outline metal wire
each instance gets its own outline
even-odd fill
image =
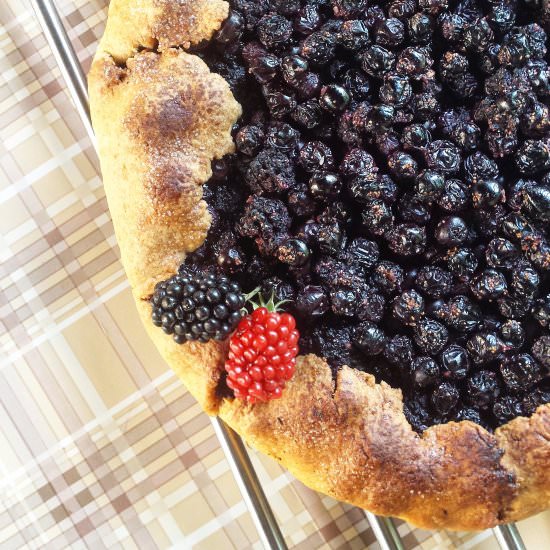
[[[404,550],[403,544],[394,523],[391,518],[377,516],[370,512],[365,511],[365,514],[373,532],[375,535],[382,549],[383,550]]]
[[[502,550],[525,550],[525,546],[520,534],[515,524],[506,524],[508,525],[499,526],[492,530]]]
[[[242,440],[237,433],[230,428],[217,417],[213,417],[212,422],[219,440],[229,462],[237,483],[249,510],[257,526],[261,526],[258,531],[265,547],[275,550],[286,550],[287,546],[283,537],[276,519],[263,491],[261,485]]]
[[[286,550],[287,546],[249,457],[248,453],[240,437],[217,417],[211,419],[213,426],[240,490],[250,512],[265,548],[271,550]],[[81,66],[57,11],[53,0],[30,0],[36,15],[58,65],[83,124],[95,147],[96,143],[91,121],[88,100],[87,82]],[[392,519],[379,517],[365,510],[369,524],[383,550],[403,550],[404,547]],[[515,524],[497,527],[493,530],[502,550],[526,550]]]

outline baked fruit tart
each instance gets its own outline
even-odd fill
[[[526,517],[550,506],[550,74],[547,49],[550,14],[541,0],[112,0],[106,30],[90,74],[91,105],[107,195],[121,252],[139,312],[155,344],[208,414],[220,416],[252,445],[276,459],[311,488],[380,514],[398,516],[425,528],[477,530]]]

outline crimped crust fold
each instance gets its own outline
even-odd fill
[[[344,366],[334,381],[327,363],[313,355],[299,358],[296,374],[280,400],[252,406],[238,400],[224,399],[217,393],[227,346],[215,343],[179,345],[151,324],[149,298],[155,283],[174,274],[187,253],[198,248],[205,238],[211,221],[200,188],[211,176],[210,161],[233,151],[231,128],[242,112],[222,77],[212,74],[202,60],[180,49],[210,38],[228,14],[228,4],[220,0],[112,0],[107,29],[90,74],[91,103],[106,191],[122,257],[143,322],[158,349],[208,413],[220,415],[252,445],[275,458],[310,487],[380,514],[399,516],[425,528],[482,529],[530,515],[550,506],[550,405],[542,406],[532,418],[518,418],[492,433],[468,421],[430,427],[421,437],[412,430],[404,415],[401,391],[374,382],[374,377]]]

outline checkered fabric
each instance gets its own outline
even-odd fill
[[[156,549],[174,548],[227,549],[261,548],[258,535],[207,417],[159,357],[140,326],[121,265],[94,153],[27,0],[1,0],[0,7],[0,550],[25,548]],[[379,548],[362,511],[310,491],[268,458],[252,453],[252,459],[290,547],[307,550],[318,548]],[[84,68],[88,68],[106,18],[107,0],[64,0],[57,3]],[[406,548],[496,548],[496,542],[489,531],[475,535],[425,532],[397,522]],[[531,548],[541,548],[550,539],[548,515],[530,520],[521,527]]]

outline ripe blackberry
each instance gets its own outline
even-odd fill
[[[269,256],[275,252],[280,244],[287,238],[287,232],[291,224],[291,219],[287,209],[283,202],[276,199],[271,199],[254,195],[248,199],[244,213],[238,224],[237,229],[242,236],[249,237],[255,240],[257,246],[261,253]]]
[[[362,291],[360,296],[356,314],[359,320],[364,321],[370,321],[376,323],[380,322],[384,315],[386,307],[386,301],[384,297],[375,290],[371,288],[367,288]]]
[[[550,222],[550,187],[539,185],[534,185],[526,188],[522,194],[522,208],[526,215],[535,221]]]
[[[382,261],[377,264],[374,270],[370,281],[385,294],[392,294],[400,290],[404,281],[404,273],[402,268],[398,265],[392,262],[386,261]]]
[[[430,143],[426,149],[425,155],[426,163],[430,169],[436,170],[445,174],[454,174],[459,171],[461,162],[461,156],[457,147],[451,141],[437,140]]]
[[[348,262],[352,264],[368,270],[375,266],[379,259],[380,254],[380,250],[377,243],[363,238],[356,238],[349,243],[346,248],[346,258]]]
[[[337,17],[345,19],[362,14],[367,8],[367,0],[331,0],[332,5],[334,14]]]
[[[261,18],[256,28],[257,36],[265,47],[272,49],[276,49],[288,41],[292,34],[292,24],[288,19],[281,15],[275,14],[269,14]]]
[[[364,21],[358,20],[350,20],[344,22],[341,28],[339,36],[339,43],[347,49],[353,51],[359,51],[364,48],[369,44],[369,33],[368,28]]]
[[[382,46],[390,48],[394,48],[400,45],[405,40],[405,27],[403,23],[400,19],[390,17],[380,22],[380,23],[376,28],[374,39],[376,43]]]
[[[393,227],[394,218],[391,209],[382,200],[372,199],[364,201],[365,208],[362,214],[362,223],[366,231],[376,236],[381,236],[388,232]]]
[[[453,247],[461,244],[467,240],[469,232],[468,227],[462,218],[455,216],[450,216],[442,219],[439,223],[435,231],[435,236],[437,241],[444,246]]]
[[[471,249],[463,247],[455,249],[448,255],[447,263],[449,271],[456,276],[460,278],[467,279],[476,271],[479,262],[475,254]]]
[[[181,344],[190,341],[206,342],[210,340],[226,340],[235,329],[242,317],[241,310],[245,304],[245,298],[238,283],[230,281],[226,276],[218,276],[212,273],[198,271],[182,270],[179,274],[157,284],[151,300],[152,306],[152,322],[166,333],[172,335],[176,343]]]
[[[412,43],[419,44],[427,44],[431,40],[434,28],[434,22],[432,17],[428,14],[422,12],[418,12],[408,19],[407,24],[408,36]]]
[[[315,198],[326,202],[335,199],[339,194],[342,188],[342,182],[338,174],[329,172],[319,171],[313,174],[309,181],[309,190],[311,195]]]
[[[416,194],[423,200],[430,203],[441,197],[445,189],[445,178],[441,173],[433,170],[424,170],[416,177],[415,188]]]
[[[343,287],[331,291],[330,298],[332,311],[336,316],[351,317],[355,315],[357,308],[357,303],[358,297],[356,291],[350,288]]]
[[[391,251],[400,256],[405,257],[416,256],[425,251],[427,240],[426,230],[424,227],[408,223],[397,225],[386,234],[388,245]]]
[[[384,75],[392,70],[395,64],[396,57],[394,53],[379,45],[373,45],[365,51],[365,52],[362,56],[361,68],[369,75],[376,78],[382,78]]]
[[[319,100],[310,100],[303,103],[298,104],[295,110],[291,114],[292,119],[298,124],[306,129],[311,130],[320,126],[322,122],[323,112],[318,101]]]
[[[427,205],[416,195],[406,194],[402,196],[397,205],[398,213],[400,218],[407,222],[413,222],[421,225],[425,225],[431,220],[431,213],[428,205]]]
[[[542,379],[542,372],[540,366],[530,354],[522,354],[509,357],[500,363],[500,371],[504,382],[510,391],[514,392],[525,391],[532,387]]]
[[[460,180],[450,179],[445,182],[445,186],[443,192],[436,201],[439,207],[448,212],[458,212],[464,209],[468,203],[469,195],[466,187]]]
[[[505,197],[504,191],[499,182],[495,179],[488,179],[484,180],[479,180],[473,185],[472,192],[472,200],[473,206],[477,209],[486,209],[491,208],[504,201]]]
[[[298,161],[300,165],[306,172],[311,173],[333,169],[335,163],[332,150],[325,144],[319,141],[312,141],[305,144],[300,150]]]
[[[336,39],[335,35],[327,31],[319,31],[311,34],[303,41],[300,52],[302,56],[314,64],[319,65],[324,65],[331,61],[334,58],[336,49]]]
[[[538,299],[533,308],[533,316],[538,323],[543,327],[550,327],[550,293],[544,298]]]
[[[278,248],[277,253],[277,257],[280,262],[293,267],[302,266],[309,260],[310,255],[310,251],[306,243],[298,239],[292,238],[282,243]]]
[[[248,125],[240,129],[235,138],[236,147],[239,152],[249,156],[253,156],[258,153],[263,145],[265,137],[263,129],[258,125]]]

